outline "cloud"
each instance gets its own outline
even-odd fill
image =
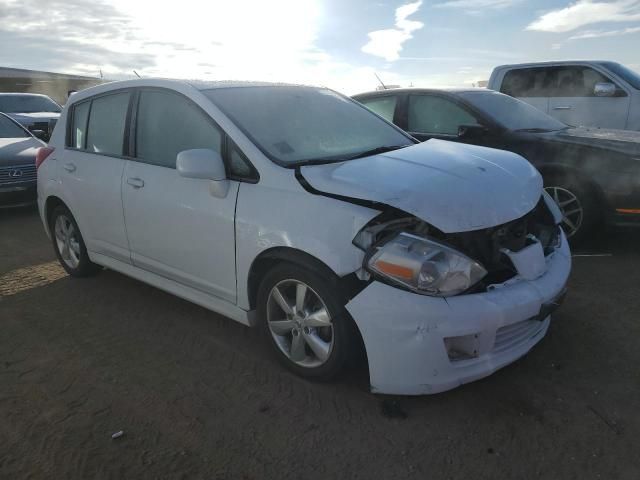
[[[451,0],[436,4],[433,7],[440,8],[455,8],[470,9],[476,12],[482,9],[500,9],[510,7],[521,2],[523,0]]]
[[[369,41],[362,47],[362,51],[369,54],[383,58],[388,61],[394,61],[398,59],[404,43],[413,37],[412,33],[417,30],[423,28],[424,24],[418,21],[408,20],[410,16],[416,13],[422,4],[422,0],[415,1],[417,2],[405,4],[397,8],[395,12],[395,28],[374,31],[368,33]]]
[[[615,30],[601,31],[588,30],[575,35],[569,37],[569,40],[577,40],[595,38],[606,37],[610,37],[631,34],[640,33],[640,27],[630,27],[628,28]]]
[[[640,0],[616,0],[608,2],[589,0],[579,0],[566,7],[546,13],[526,27],[526,30],[548,32],[568,32],[587,25],[604,22],[626,22],[640,20]]]

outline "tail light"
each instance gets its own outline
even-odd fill
[[[41,147],[37,150],[35,164],[37,169],[39,168],[41,164],[45,161],[54,150],[54,148],[50,147]]]

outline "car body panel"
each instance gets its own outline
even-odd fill
[[[542,188],[542,180],[536,169],[514,154],[470,145],[462,145],[439,140],[432,140],[427,142],[387,153],[337,164],[302,167],[300,172],[312,187],[323,192],[377,202],[394,207],[417,216],[445,233],[477,230],[505,223],[522,216],[533,208],[539,200]]]
[[[225,197],[220,198],[210,194],[210,180],[184,178],[174,169],[127,160],[122,178],[122,202],[128,243],[134,265],[234,303],[236,299],[235,235],[235,208],[239,186],[238,182],[232,181]],[[137,187],[127,183],[132,178],[143,180],[143,186]],[[212,246],[215,246],[216,255],[212,255]]]

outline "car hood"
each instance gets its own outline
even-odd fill
[[[25,165],[34,164],[37,150],[45,144],[32,137],[26,137],[24,138],[0,138],[0,167]]]
[[[640,132],[624,130],[604,129],[580,127],[554,132],[554,139],[560,142],[593,147],[610,149],[617,152],[634,156],[640,156]]]
[[[380,203],[405,211],[447,233],[477,230],[502,224],[521,217],[533,209],[541,197],[543,181],[540,175],[531,164],[516,154],[499,150],[438,140],[430,140],[424,143],[382,154],[339,163],[300,167],[300,173],[313,189],[328,194]]]
[[[54,119],[58,119],[60,115],[59,113],[51,112],[36,112],[32,113],[8,113],[6,114],[23,125],[29,125],[35,122],[42,122]]]

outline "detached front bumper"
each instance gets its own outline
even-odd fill
[[[349,302],[346,307],[360,329],[368,356],[371,390],[376,393],[414,395],[439,393],[487,376],[525,355],[546,333],[550,323],[549,312],[562,295],[571,269],[571,256],[566,239],[562,233],[561,245],[545,259],[546,267],[545,273],[534,280],[525,280],[518,276],[487,292],[446,298],[430,297],[409,292],[378,282],[373,282]]]

